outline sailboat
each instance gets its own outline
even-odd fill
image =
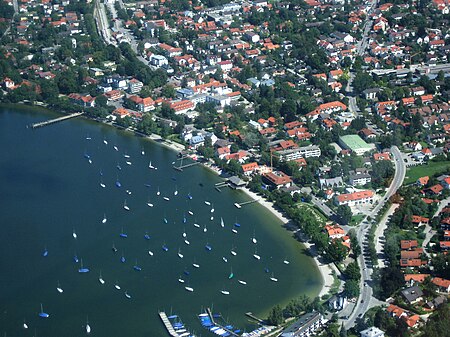
[[[121,288],[117,281],[116,282],[114,286],[117,290],[120,290]]]
[[[190,242],[186,239],[185,238],[184,242],[186,245],[190,245]]]
[[[206,223],[203,229],[203,232],[207,233],[205,232],[207,232],[207,228]]]
[[[100,186],[103,188],[107,187],[106,186],[101,177]]]
[[[90,135],[88,133],[85,138],[87,140],[91,140],[92,139]]]
[[[123,228],[122,226],[122,230],[120,234],[118,235],[122,238],[127,238],[128,237],[126,233],[124,233]]]
[[[228,259],[224,256],[223,255],[222,259],[226,264],[228,261]]]
[[[192,264],[194,268],[198,268],[201,266],[197,263],[196,262],[194,258],[194,263]]]
[[[177,254],[179,258],[183,258],[184,257],[182,253],[181,254],[181,250],[179,247],[178,252],[178,254]]]
[[[205,245],[205,249],[208,251],[211,251],[212,249],[211,245],[208,243]]]
[[[38,315],[40,316],[38,317],[45,318],[49,318],[50,315],[47,313],[43,311],[43,306],[41,302],[40,307],[41,305],[41,310]]]
[[[155,168],[152,164],[152,163],[151,159],[148,166],[150,169],[154,169]]]
[[[220,224],[223,229],[224,226],[224,221],[222,217],[221,216],[221,220]]]
[[[164,216],[163,220],[166,225],[168,222],[167,218],[165,217]]]
[[[77,263],[79,262],[79,260],[76,254],[75,254],[73,258],[74,262]]]
[[[130,210],[129,206],[127,204],[125,199],[124,203],[123,208],[128,211]]]
[[[73,231],[72,235],[74,239],[77,239],[77,235],[75,231],[75,229],[73,229]]]
[[[122,170],[122,169],[119,163],[116,165],[116,167],[118,170]]]
[[[210,213],[214,213],[215,210],[213,204],[212,207],[210,211]]]
[[[24,329],[28,329],[28,326],[24,318],[23,327]]]
[[[205,201],[203,202],[207,205],[211,205],[212,204],[208,201]]]
[[[126,190],[126,192],[129,196],[130,195],[133,193],[129,190]]]
[[[278,279],[274,277],[274,275],[272,272],[272,277],[271,275],[270,280],[274,282],[278,282]]]
[[[118,151],[118,147],[117,146],[113,146],[114,150],[117,151]]]
[[[117,247],[116,249],[114,242],[112,245],[112,250],[115,254],[117,251]]]
[[[252,243],[256,244],[257,242],[257,240],[255,236],[255,232],[254,230],[253,237],[251,239]]]
[[[257,251],[255,248],[255,253],[253,255],[254,258],[258,260],[262,259],[261,258],[257,253]]]
[[[165,242],[162,247],[162,249],[166,252],[170,249],[166,246]]]
[[[187,235],[185,231],[185,229],[182,234],[182,237],[185,238],[187,237]]]
[[[142,269],[138,264],[136,259],[136,262],[134,266],[133,267],[134,270],[138,271],[142,271]]]
[[[120,188],[122,186],[118,178],[117,177],[115,184],[117,188]]]
[[[57,283],[57,288],[56,288],[59,293],[63,293],[63,290],[60,286],[60,284],[58,280]]]
[[[88,317],[87,319],[85,329],[86,329],[86,333],[89,334],[91,333],[91,328],[89,324]]]
[[[150,202],[150,198],[149,196],[147,203],[147,204],[149,207],[153,207],[154,206],[153,203]]]
[[[228,295],[231,293],[228,291],[223,289],[222,291],[221,289],[221,293],[224,295]]]
[[[145,152],[143,147],[141,150],[141,155],[145,155]]]
[[[126,152],[123,156],[125,157],[123,158],[129,159],[130,158],[130,154],[129,156]]]
[[[154,255],[152,251],[150,250],[148,250],[148,254],[151,256],[153,256]]]
[[[146,240],[150,240],[150,236],[146,231],[146,235],[145,233],[144,237]]]
[[[104,218],[103,216],[102,222],[104,225],[107,221],[106,215],[104,212]]]
[[[187,219],[185,215],[183,215],[183,221],[182,219],[183,223],[185,223],[187,222]]]
[[[231,269],[231,270],[228,278],[231,279],[234,277],[234,274],[232,270],[232,266]]]
[[[132,165],[132,162],[128,160],[126,162],[127,165]]]
[[[162,198],[166,201],[169,201],[171,199],[169,197],[165,196]]]
[[[180,283],[184,283],[186,281],[180,277],[182,276],[179,276],[178,280]]]
[[[43,257],[47,257],[48,255],[48,251],[46,247],[45,248],[42,254]]]
[[[185,289],[190,292],[193,292],[195,290],[193,288],[188,285],[189,286],[185,286]]]
[[[99,279],[98,279],[101,285],[102,283],[102,285],[105,284],[105,282],[103,278],[102,279],[102,274],[100,270],[100,272]]]
[[[234,246],[232,246],[230,253],[234,256],[238,255],[237,254],[237,252],[235,250]]]
[[[190,191],[187,196],[188,199],[191,200],[192,200],[193,197],[192,196],[190,193]]]
[[[247,282],[242,280],[238,280],[239,283],[243,285],[246,285],[247,283]]]
[[[78,270],[79,273],[88,273],[90,271],[89,268],[87,268],[83,267],[83,261],[81,258],[80,263],[80,268]]]
[[[193,211],[189,210],[188,213],[189,215],[193,216],[194,215]]]
[[[287,259],[284,259],[283,263],[287,265],[290,263]]]
[[[159,186],[158,185],[157,191],[156,195],[157,194],[158,197],[160,194]]]
[[[178,193],[177,186],[175,188],[174,194],[175,196],[179,194]]]
[[[123,264],[124,263],[126,262],[126,258],[124,256],[123,250],[122,253],[120,260]]]
[[[103,142],[106,146],[108,143],[106,139],[104,139]]]
[[[126,290],[125,293],[124,292],[126,298],[131,299],[131,296]]]

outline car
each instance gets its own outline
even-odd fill
[[[362,313],[357,316],[360,318],[363,316],[363,313]]]
[[[362,298],[361,303],[364,303],[364,299],[363,300]]]

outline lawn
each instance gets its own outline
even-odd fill
[[[365,216],[364,214],[356,214],[358,215],[353,215],[350,221],[349,225],[354,226],[359,224]]]
[[[327,220],[326,216],[324,215],[312,205],[307,203],[301,202],[296,205],[300,208],[304,208],[314,215],[314,216],[321,224],[325,224]]]
[[[404,183],[407,184],[414,183],[419,178],[425,176],[432,176],[437,173],[441,173],[446,171],[450,166],[450,161],[445,161],[435,162],[431,161],[426,164],[417,166],[407,169]]]

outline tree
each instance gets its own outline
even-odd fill
[[[374,82],[372,78],[368,73],[364,72],[358,72],[355,76],[355,77],[352,84],[354,89],[355,89],[356,93],[360,94],[365,90],[374,86]]]
[[[357,280],[352,279],[346,281],[344,287],[344,291],[347,297],[349,298],[353,298],[358,297],[360,292],[359,281]]]
[[[427,322],[424,328],[424,336],[430,337],[434,337],[447,336],[450,330],[450,307],[445,303],[440,305],[437,310],[435,315],[431,316]]]
[[[359,280],[361,275],[360,273],[360,269],[357,262],[356,261],[352,261],[354,262],[349,263],[344,273],[344,274],[348,280],[349,279]]]
[[[268,316],[267,320],[270,325],[278,326],[279,325],[284,322],[283,316],[283,312],[280,306],[278,305],[274,306]]]
[[[347,224],[349,223],[352,217],[352,213],[351,208],[347,205],[339,205],[337,209],[337,213],[341,218],[344,223]]]
[[[330,260],[334,262],[342,262],[345,258],[347,254],[347,248],[339,241],[332,241],[327,247],[327,255]]]

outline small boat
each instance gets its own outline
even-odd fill
[[[114,150],[117,151],[118,151],[118,147],[117,146],[113,146]]]
[[[79,261],[78,257],[76,256],[78,255],[74,255],[73,259],[75,263],[78,263]]]
[[[189,215],[193,216],[194,214],[190,209],[188,212]]]
[[[221,220],[220,224],[223,229],[224,226],[224,221],[222,217],[221,216]]]
[[[214,219],[214,217],[212,215],[210,218],[210,221],[213,221]]]
[[[253,254],[253,257],[258,260],[262,259],[261,258],[257,253],[256,249],[255,252],[255,254]]]
[[[154,169],[155,168],[152,164],[152,161],[150,161],[148,166],[150,169]]]
[[[92,159],[88,159],[89,164],[92,164]]]
[[[106,214],[104,214],[104,216],[102,220],[102,222],[104,225],[107,221]]]
[[[119,163],[118,165],[117,163],[116,167],[119,171],[120,170],[122,169]]]
[[[142,147],[141,154],[141,155],[145,155],[145,152],[143,148]]]
[[[136,259],[135,265],[133,267],[134,270],[137,271],[142,271],[142,269],[138,264],[137,260]]]
[[[129,196],[130,195],[133,193],[129,190],[126,190],[126,192]]]
[[[77,239],[77,235],[75,231],[75,229],[73,229],[73,231],[72,235],[74,239]]]
[[[128,165],[132,165],[131,161],[126,161],[127,166]]]
[[[182,237],[185,238],[187,237],[187,235],[185,231],[182,233]]]
[[[224,256],[223,255],[222,259],[226,264],[228,261],[228,259]]]
[[[163,220],[166,225],[168,222],[167,218],[164,218]]]
[[[86,327],[85,325],[86,333],[89,334],[91,333],[91,327],[90,327],[88,319],[87,318]]]
[[[152,251],[150,250],[148,250],[148,254],[151,256],[153,256],[154,255]]]
[[[103,278],[102,279],[102,274],[100,270],[100,272],[99,279],[98,279],[101,285],[102,283],[102,285],[105,284],[105,282]]]
[[[247,283],[247,282],[242,280],[238,280],[239,283],[243,285],[246,285]]]
[[[210,246],[208,242],[205,246],[205,248],[207,251],[211,251],[212,249],[211,244]]]
[[[190,245],[190,243],[186,238],[184,241],[186,245]]]
[[[181,278],[181,275],[178,280],[180,283],[184,283],[185,281],[185,280]]]
[[[252,243],[256,244],[257,242],[256,235],[255,237],[255,232],[254,230],[253,237],[251,239]]]
[[[239,209],[242,207],[239,203],[235,203],[234,206]]]
[[[50,315],[47,313],[43,311],[43,306],[41,303],[41,310],[38,315],[40,316],[38,317],[45,318],[49,318]]]
[[[183,258],[184,257],[183,254],[182,255],[180,248],[178,251],[178,254],[177,254],[179,258]]]
[[[112,250],[115,254],[117,252],[117,248],[115,247],[114,242],[112,246]]]
[[[193,292],[194,290],[192,287],[186,286],[185,289],[190,292]]]
[[[234,226],[239,228],[240,226],[241,228],[241,224],[237,222],[236,223],[235,221]]]
[[[104,139],[103,142],[106,146],[108,143],[106,139]]]
[[[198,264],[194,262],[193,265],[194,268],[199,268],[200,267],[199,264]]]
[[[124,158],[128,159],[129,157],[130,159],[130,155],[129,155],[125,153],[124,156]]]
[[[104,188],[107,186],[101,181],[100,184],[101,187]]]
[[[278,279],[274,277],[273,272],[272,275],[270,278],[270,280],[274,282],[278,282]]]
[[[190,193],[187,195],[187,197],[189,200],[193,200],[191,199],[193,198]]]
[[[128,237],[126,233],[125,234],[122,227],[122,232],[118,235],[122,238],[127,238]]]
[[[126,199],[124,202],[123,208],[128,211],[130,211],[130,209],[126,202]]]
[[[167,246],[165,245],[167,244],[163,244],[162,249],[167,252],[169,250]]]
[[[287,265],[290,263],[287,259],[286,259],[282,262]]]
[[[150,240],[150,237],[148,233],[146,231],[146,235],[145,233],[144,237],[146,240]]]
[[[26,329],[28,329],[28,324],[27,326],[26,322],[24,318],[23,328]]]
[[[194,226],[198,228],[200,228],[200,225],[196,223],[194,223]]]
[[[206,224],[203,229],[203,233],[204,231],[206,234],[207,230]]]
[[[43,257],[47,257],[48,256],[48,252],[47,248],[45,248],[42,254]]]
[[[179,194],[178,193],[177,186],[174,192],[174,194],[175,196]]]
[[[213,204],[212,207],[210,211],[210,213],[214,213],[215,211]]]
[[[182,272],[187,276],[191,275],[190,274],[190,272],[186,269]]]
[[[187,219],[184,215],[183,217],[183,221],[182,219],[183,223],[185,223],[187,222]]]
[[[164,200],[168,201],[171,200],[167,197],[163,197]]]
[[[58,284],[57,288],[56,288],[59,293],[63,293],[63,290],[60,286],[59,281],[57,282]]]
[[[266,273],[270,273],[268,272],[270,271],[268,267],[265,267],[264,270]]]
[[[221,293],[224,295],[228,295],[231,293],[229,291],[225,290],[221,290]]]
[[[232,230],[233,233],[237,234],[238,232],[234,227]]]
[[[228,278],[231,279],[234,277],[234,272],[233,274],[232,267]]]
[[[207,205],[211,205],[212,204],[208,201],[205,201],[203,202]]]
[[[120,259],[121,263],[125,263],[126,261],[126,257],[125,259],[124,255],[122,251],[122,255]]]
[[[114,286],[117,290],[120,290],[122,288],[118,285],[117,281]]]
[[[115,184],[117,188],[120,188],[122,186],[119,180],[116,180]]]
[[[230,252],[233,256],[236,256],[237,254],[237,252],[236,252],[234,247],[233,246]]]
[[[85,139],[87,140],[91,140],[92,139],[88,134]]]
[[[80,263],[80,268],[78,270],[79,273],[88,273],[90,271],[89,268],[87,268],[83,267],[83,262],[81,258]]]
[[[150,202],[150,200],[149,198],[147,204],[149,207],[153,207],[154,206],[153,203]]]
[[[158,186],[157,193],[156,193],[158,197],[160,195],[160,191]]]

